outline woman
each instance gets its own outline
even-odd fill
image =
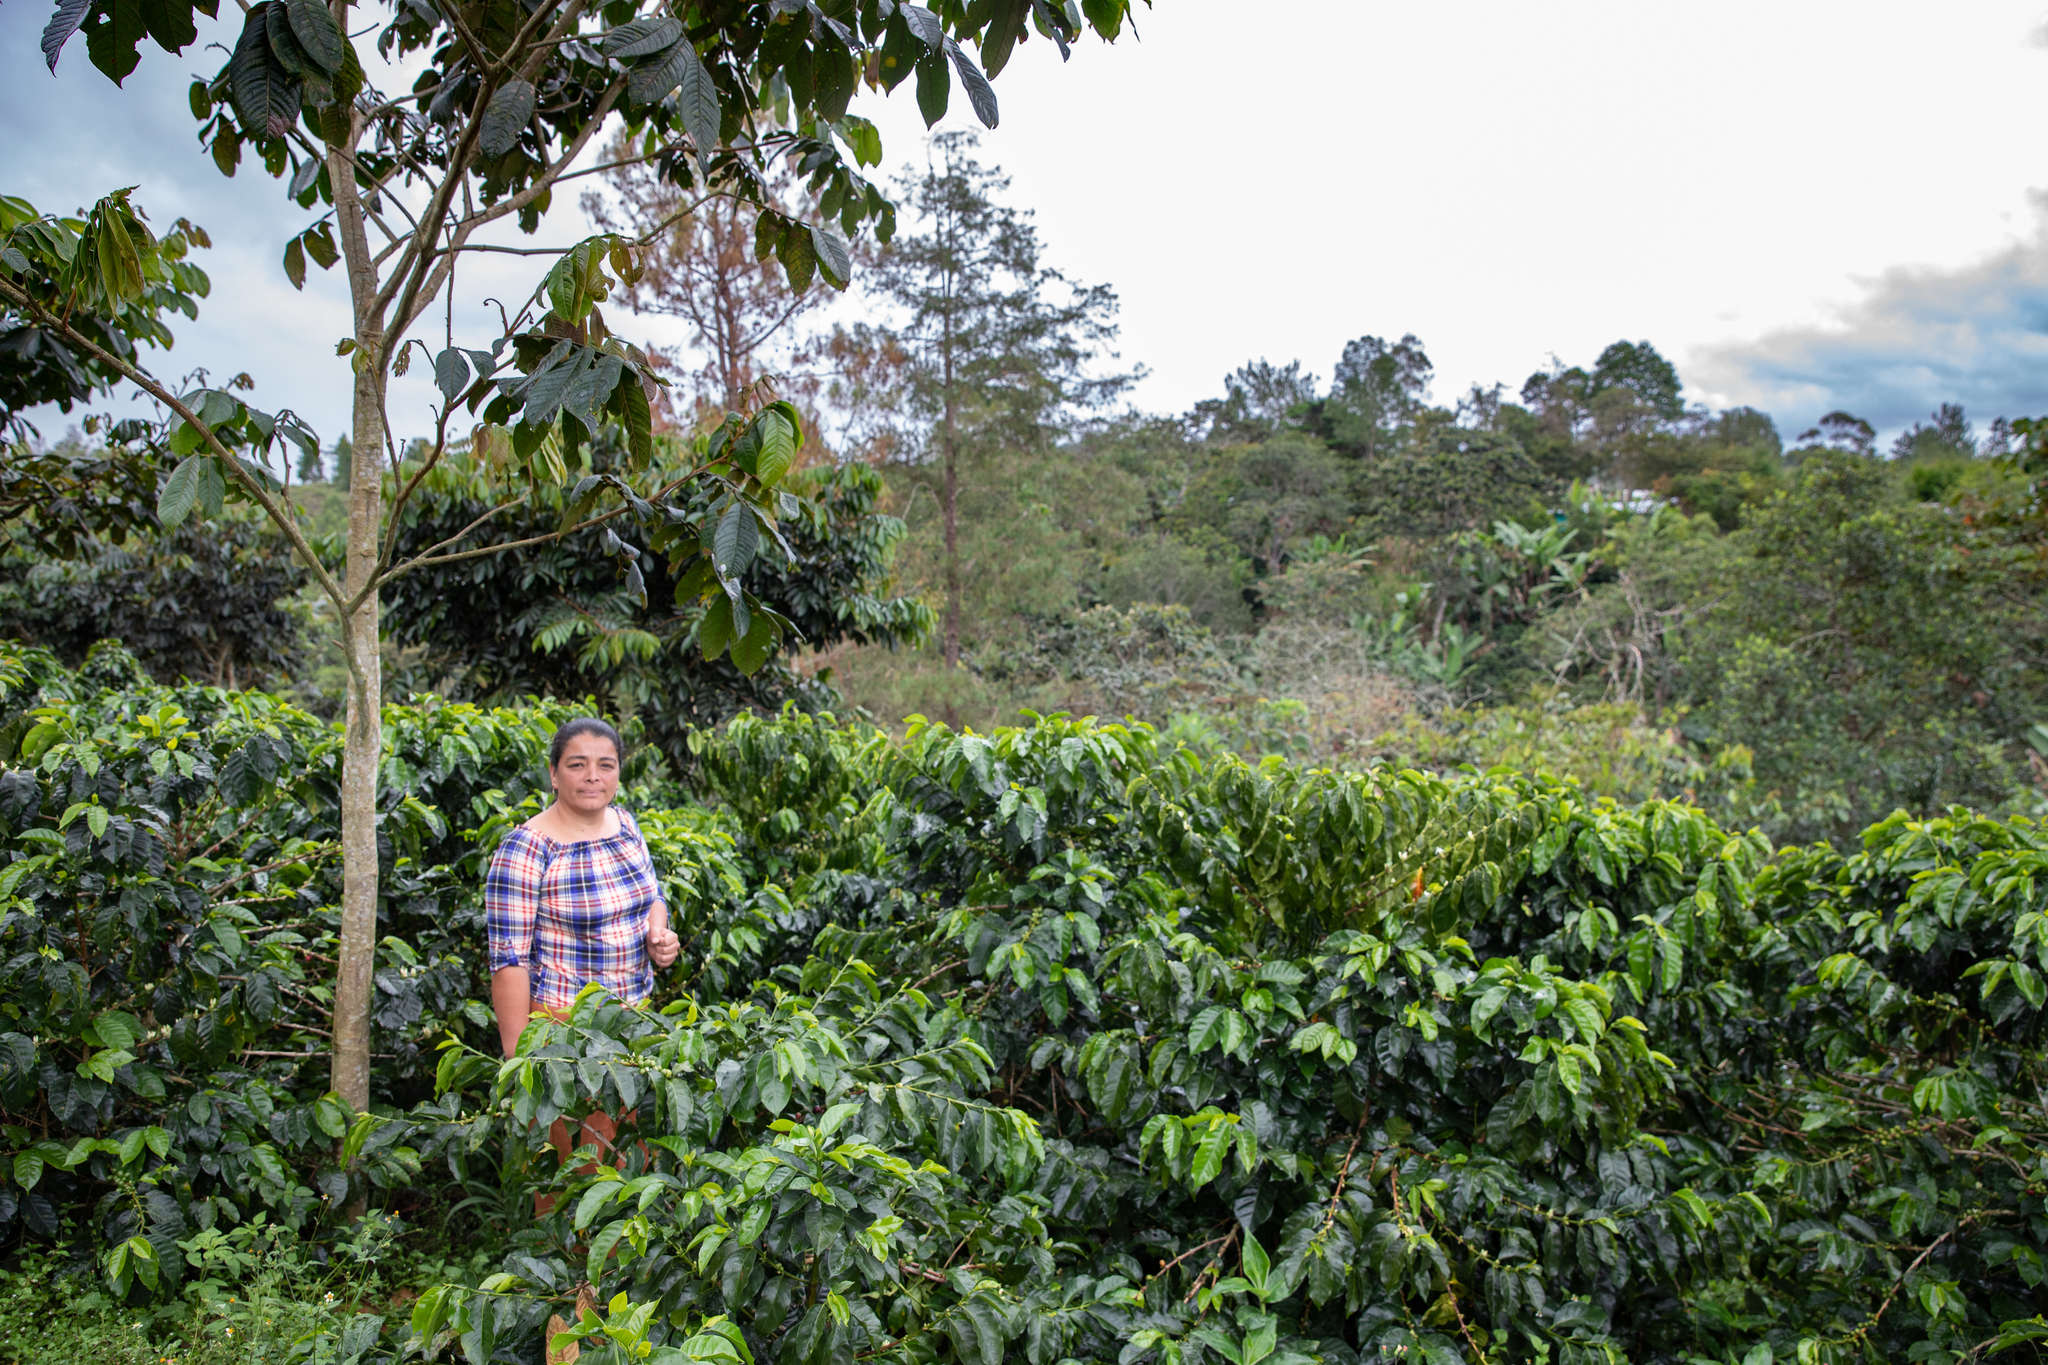
[[[563,1016],[583,986],[596,981],[628,1005],[646,1001],[653,991],[653,968],[666,968],[676,960],[680,947],[644,839],[631,815],[612,804],[620,778],[622,747],[617,731],[600,719],[579,718],[561,725],[551,742],[549,770],[555,799],[545,810],[508,834],[497,849],[486,876],[485,893],[493,1001],[503,1052],[509,1058],[532,1014]]]

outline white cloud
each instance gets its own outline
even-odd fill
[[[1822,323],[1774,329],[1753,340],[1706,348],[1688,369],[1693,381],[1726,401],[1752,403],[1803,426],[1830,409],[1847,409],[1887,432],[1925,418],[1939,402],[1959,402],[1979,420],[2048,414],[2048,194],[2038,194],[2036,223],[2026,239],[1960,267],[1896,267],[1865,283],[1863,294]]]

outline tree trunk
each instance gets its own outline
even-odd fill
[[[370,1021],[380,868],[376,837],[378,772],[381,750],[380,612],[378,595],[372,591],[343,624],[343,647],[355,663],[346,712],[341,797],[343,892],[341,935],[333,1015],[332,1090],[359,1113],[368,1107],[370,1087]],[[352,600],[377,571],[382,518],[382,411],[374,367],[355,376],[353,464],[349,495],[346,590]],[[381,360],[382,337],[358,335],[358,344]]]
[[[953,384],[953,352],[949,317],[944,345],[944,412],[942,493],[941,497],[944,541],[944,574],[946,601],[943,629],[943,658],[949,668],[958,666],[961,593],[957,546],[957,438]]]
[[[722,208],[715,206],[707,216],[705,228],[710,237],[716,280],[717,335],[713,338],[727,412],[743,412],[746,383],[742,373],[744,358],[741,353],[743,330],[734,293],[734,271],[748,268],[748,256],[734,251],[736,233],[735,208],[730,202]]]
[[[345,592],[349,600],[363,599],[339,625],[351,675],[345,721],[341,792],[343,872],[342,920],[333,1009],[332,1089],[355,1111],[367,1109],[370,1096],[370,1024],[380,871],[377,841],[377,795],[381,740],[380,614],[378,593],[364,590],[377,575],[383,525],[382,482],[385,439],[382,397],[386,364],[384,327],[377,301],[379,283],[352,154],[362,129],[360,113],[353,115],[345,146],[329,146],[327,164],[354,309],[355,368],[349,457],[336,468],[349,490]]]

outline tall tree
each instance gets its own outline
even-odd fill
[[[1713,419],[1702,434],[1715,445],[1758,451],[1775,460],[1782,454],[1783,444],[1773,419],[1767,414],[1753,407],[1740,406],[1723,411]]]
[[[1814,426],[1798,436],[1799,447],[1793,452],[1795,456],[1817,449],[1831,449],[1864,456],[1872,455],[1875,447],[1875,430],[1869,422],[1846,411],[1838,409],[1825,414]]]
[[[687,425],[745,409],[757,386],[766,381],[784,398],[814,398],[818,385],[812,374],[795,372],[815,359],[816,338],[805,333],[805,319],[835,294],[830,289],[796,289],[780,261],[755,249],[762,214],[789,216],[796,190],[786,165],[763,185],[761,204],[727,196],[701,201],[659,165],[636,156],[630,143],[612,147],[611,197],[587,194],[584,204],[601,227],[647,241],[640,277],[627,283],[619,300],[637,313],[676,317],[688,323],[694,336],[689,356],[657,352],[686,382],[682,410],[671,414]],[[858,151],[879,151],[879,139],[866,122],[849,115],[845,121]]]
[[[1347,344],[1334,372],[1331,392],[1323,407],[1330,441],[1338,447],[1368,459],[1386,453],[1425,405],[1434,368],[1419,339],[1412,333],[1391,344],[1376,336],[1364,335]]]
[[[958,511],[962,463],[1009,450],[1043,450],[1069,429],[1077,413],[1106,404],[1129,385],[1131,374],[1096,372],[1095,363],[1115,336],[1115,296],[1107,286],[1080,287],[1041,263],[1039,242],[1028,213],[998,203],[1009,179],[975,159],[977,139],[969,133],[943,133],[932,139],[925,172],[905,181],[901,189],[919,230],[892,243],[876,268],[873,289],[901,313],[897,326],[860,325],[851,330],[849,350],[894,357],[892,388],[904,419],[893,446],[908,459],[938,463],[943,544],[943,653],[948,666],[958,663],[962,627]]]
[[[1897,460],[1949,459],[1974,459],[1978,452],[1977,437],[1962,405],[1954,403],[1942,403],[1926,422],[1915,422],[1895,439],[1890,455]]]
[[[1199,401],[1189,418],[1203,439],[1217,443],[1242,443],[1266,440],[1304,412],[1319,397],[1316,376],[1303,370],[1298,360],[1278,367],[1262,358],[1239,367],[1226,377],[1224,397]]]
[[[696,192],[757,200],[776,162],[797,163],[816,196],[809,219],[764,215],[756,249],[776,255],[798,289],[819,276],[843,287],[852,264],[842,233],[890,223],[893,208],[840,148],[868,138],[843,121],[864,72],[891,90],[915,70],[919,105],[929,123],[943,115],[956,76],[983,122],[996,122],[996,102],[980,64],[997,71],[1034,25],[1064,49],[1083,24],[1067,7],[942,5],[942,12],[880,0],[825,5],[486,0],[459,6],[399,5],[377,17],[353,0],[261,0],[247,8],[227,66],[189,93],[217,166],[232,175],[246,147],[311,218],[283,247],[286,276],[302,284],[307,261],[344,268],[351,300],[352,444],[345,568],[338,579],[314,552],[268,478],[261,456],[281,438],[314,440],[301,424],[212,389],[178,395],[111,344],[83,295],[42,288],[54,275],[81,284],[77,255],[14,232],[0,264],[0,300],[62,346],[136,385],[170,412],[163,437],[182,462],[165,487],[165,522],[217,509],[228,490],[258,504],[283,531],[332,605],[350,678],[342,780],[343,912],[334,1016],[334,1089],[358,1109],[369,1101],[369,1011],[376,940],[381,588],[396,576],[437,560],[482,554],[521,542],[477,543],[488,523],[408,561],[397,558],[397,523],[420,480],[446,450],[459,413],[481,418],[474,446],[518,469],[526,488],[569,491],[572,527],[634,515],[709,607],[702,645],[758,667],[784,627],[738,583],[779,505],[776,488],[799,444],[793,411],[776,404],[718,432],[692,473],[722,489],[709,526],[665,505],[677,489],[634,482],[653,464],[646,357],[610,333],[597,306],[634,269],[634,241],[594,237],[564,254],[499,335],[455,345],[453,294],[459,264],[506,226],[535,231],[569,169],[615,118]],[[213,13],[211,0],[152,0],[144,25],[132,0],[59,0],[42,42],[53,71],[66,41],[83,25],[91,62],[118,83],[136,67],[145,36],[174,54],[198,40],[195,13]],[[154,236],[126,207],[106,200],[82,236],[100,270],[90,297],[111,316],[145,298],[144,262],[163,255]],[[386,413],[389,379],[423,349],[441,395],[429,457],[401,472]],[[623,426],[632,463],[602,478],[582,473],[584,446],[605,422]],[[415,78],[407,92],[375,90],[355,45],[371,29],[374,51]],[[1107,40],[1120,31],[1129,0],[1090,0],[1086,19]],[[438,349],[412,333],[437,312],[447,318]]]
[[[1647,341],[1630,342],[1624,340],[1611,343],[1596,360],[1590,383],[1591,396],[1596,400],[1605,392],[1623,390],[1645,414],[1655,421],[1673,422],[1685,414],[1680,381],[1675,368]]]
[[[457,695],[509,702],[534,694],[571,700],[594,696],[616,717],[637,716],[643,735],[679,768],[687,763],[688,735],[744,709],[771,711],[790,698],[833,702],[826,690],[811,685],[778,657],[748,676],[728,660],[696,657],[707,613],[698,602],[675,603],[676,580],[659,560],[645,556],[645,595],[625,591],[601,527],[517,555],[488,557],[425,569],[392,585],[391,638],[424,649],[427,673]],[[788,485],[804,495],[803,512],[762,548],[752,581],[762,600],[789,619],[809,649],[823,651],[845,642],[916,645],[931,634],[932,612],[922,601],[887,594],[890,552],[904,530],[900,520],[876,512],[882,477],[864,464],[850,463],[793,475]],[[454,460],[421,493],[419,515],[401,534],[421,546],[440,541],[505,498],[495,472],[473,460]],[[560,509],[520,509],[516,531],[537,539],[560,520]]]

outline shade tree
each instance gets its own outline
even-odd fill
[[[645,594],[628,592],[617,570],[619,535],[609,527],[585,529],[514,556],[481,557],[425,568],[392,586],[389,638],[419,652],[418,676],[456,697],[504,705],[535,695],[571,702],[592,697],[667,758],[672,772],[689,766],[688,733],[745,709],[774,710],[790,700],[814,707],[835,702],[829,686],[799,674],[780,655],[749,671],[729,657],[705,657],[703,636],[710,623],[701,602],[677,598],[677,578],[663,558],[629,543],[626,551],[643,567]],[[877,512],[882,478],[866,465],[846,464],[792,476],[786,487],[801,496],[801,509],[760,552],[749,584],[763,602],[786,618],[806,650],[829,651],[844,644],[915,645],[931,633],[934,613],[923,602],[888,591],[891,553],[904,530],[900,519]],[[448,463],[421,495],[417,513],[401,534],[410,547],[440,541],[503,499],[502,481],[478,461]],[[560,510],[541,508],[507,521],[507,533],[539,540],[560,518]]]
[[[80,232],[100,270],[90,298],[55,296],[51,279],[84,277],[37,217],[12,229],[0,269],[0,301],[48,337],[161,404],[160,441],[180,462],[165,486],[164,520],[216,515],[231,490],[275,521],[332,607],[350,678],[342,777],[343,923],[334,1020],[334,1089],[358,1109],[369,1101],[369,1003],[377,908],[381,592],[422,564],[493,552],[488,522],[410,562],[394,551],[407,502],[462,429],[531,489],[570,490],[571,528],[632,517],[687,581],[750,658],[764,659],[786,628],[739,580],[786,506],[778,486],[801,441],[793,410],[774,404],[728,423],[701,444],[686,485],[707,481],[722,490],[710,522],[693,521],[674,487],[643,481],[654,460],[649,393],[659,382],[645,354],[609,329],[598,305],[637,273],[637,242],[610,234],[540,252],[555,261],[529,299],[505,309],[496,334],[454,336],[457,269],[506,229],[534,232],[582,154],[620,125],[694,191],[758,201],[775,165],[791,162],[809,181],[804,215],[764,214],[755,243],[800,287],[816,277],[843,287],[852,269],[846,234],[890,231],[894,206],[857,168],[874,134],[846,120],[861,81],[890,90],[912,76],[927,123],[942,116],[956,82],[985,124],[998,118],[989,78],[1033,32],[1066,50],[1086,27],[1111,40],[1125,22],[1126,0],[1068,8],[894,3],[746,6],[495,0],[458,9],[407,4],[374,19],[351,0],[262,0],[246,9],[226,66],[190,89],[191,111],[220,171],[232,175],[247,152],[308,215],[281,251],[286,277],[302,285],[308,263],[341,268],[348,283],[351,459],[345,563],[338,575],[315,554],[266,472],[265,455],[281,441],[316,441],[303,424],[214,388],[179,391],[138,364],[120,338],[146,334],[165,249],[120,197],[103,201]],[[213,7],[186,0],[62,0],[43,36],[51,68],[81,27],[91,63],[117,83],[136,68],[145,37],[174,54],[198,41],[197,17]],[[402,471],[386,408],[390,383],[419,356],[440,394],[427,455]],[[585,449],[604,425],[623,428],[632,463],[601,476],[587,469]],[[409,90],[378,89],[363,51],[413,78]],[[414,333],[437,310],[445,319],[438,347]]]

